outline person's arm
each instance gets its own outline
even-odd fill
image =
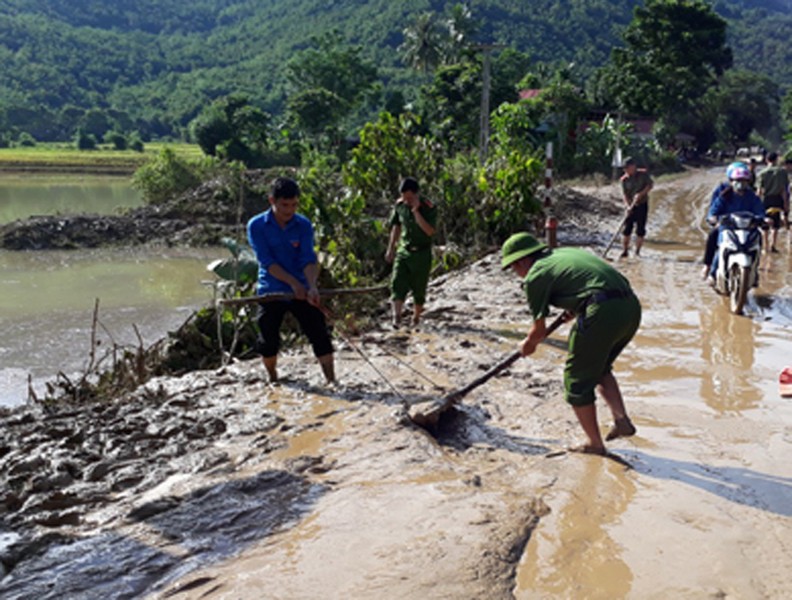
[[[648,177],[647,183],[640,191],[635,194],[634,200],[636,204],[643,201],[646,198],[653,187],[653,180]]]
[[[300,215],[295,215],[299,248],[298,246],[299,256],[297,267],[304,276],[308,284],[308,288],[298,279],[299,275],[291,273],[279,263],[273,263],[268,270],[273,276],[289,285],[294,293],[295,299],[302,300],[309,299],[312,303],[318,301],[318,293],[316,286],[318,275],[318,262],[314,247],[313,227],[307,219]]]
[[[723,211],[723,202],[724,204],[723,192],[715,197],[711,203],[708,213],[707,217],[707,221],[712,224],[717,224],[717,217],[721,215]]]
[[[545,318],[539,318],[534,321],[527,335],[521,344],[520,349],[522,356],[528,356],[534,353],[538,345],[546,336],[546,327]]]
[[[623,180],[621,186],[622,190],[623,200],[626,209],[631,208],[633,198],[630,196]]]
[[[434,235],[435,231],[435,227],[427,221],[425,217],[421,214],[420,209],[420,200],[418,205],[411,208],[412,213],[416,221],[416,223],[424,233],[428,236]]]
[[[302,300],[306,299],[306,290],[302,283],[288,272],[280,264],[272,262],[267,269],[270,274],[277,279],[284,282],[291,287],[296,299]]]
[[[399,238],[401,234],[401,225],[395,225],[391,228],[388,246],[385,257],[386,262],[391,263],[393,262],[395,255],[395,251]]]
[[[320,298],[317,285],[319,273],[318,263],[314,262],[304,266],[303,272],[308,283],[308,288],[306,292],[306,298],[308,302],[316,306],[319,306]]]

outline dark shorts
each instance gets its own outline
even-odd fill
[[[258,305],[257,320],[259,329],[258,350],[263,357],[269,358],[277,355],[280,347],[280,328],[286,312],[290,312],[298,322],[302,331],[309,339],[315,356],[319,357],[333,352],[333,347],[324,314],[317,308],[306,301],[296,300],[289,301],[266,302]]]
[[[396,253],[391,281],[391,299],[404,301],[408,292],[412,292],[415,304],[420,305],[425,304],[426,294],[432,261],[432,254],[431,247],[407,253]]]
[[[779,195],[777,196],[768,196],[764,198],[763,202],[766,212],[767,217],[771,220],[771,227],[774,229],[780,229],[781,226],[782,216],[784,205],[783,197]]]
[[[589,305],[585,310],[585,314],[576,320],[569,337],[569,351],[564,372],[565,399],[571,406],[585,406],[595,402],[595,389],[604,375],[610,372],[614,362],[636,333],[641,320],[641,307],[637,298],[632,295],[626,298],[618,298]]]
[[[648,202],[645,202],[634,207],[624,224],[623,235],[628,236],[632,234],[634,225],[636,229],[636,235],[639,237],[645,237],[646,233],[646,226],[648,214]]]

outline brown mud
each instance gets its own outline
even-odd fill
[[[631,280],[645,308],[641,331],[615,367],[638,435],[607,444],[617,460],[562,452],[582,440],[580,430],[561,393],[562,350],[547,344],[467,396],[432,435],[405,419],[407,404],[439,398],[473,380],[516,348],[530,320],[518,282],[500,269],[497,254],[431,282],[425,321],[416,329],[394,331],[386,327],[350,337],[337,326],[337,386],[323,386],[319,369],[304,348],[286,352],[280,364],[284,382],[268,385],[259,361],[240,362],[216,371],[153,380],[133,394],[100,409],[78,409],[52,414],[26,407],[3,417],[0,463],[6,494],[0,557],[9,573],[0,581],[2,597],[313,598],[784,598],[792,596],[792,473],[788,466],[792,405],[777,399],[773,376],[789,343],[789,251],[767,263],[762,288],[753,294],[747,318],[727,314],[720,299],[697,279],[701,237],[694,214],[719,175],[698,172],[658,184],[653,194],[649,241],[643,257],[615,263]],[[587,240],[601,253],[621,216],[619,196],[611,186],[567,196],[580,205],[561,217],[560,241]],[[600,423],[604,432],[613,424],[600,403]]]

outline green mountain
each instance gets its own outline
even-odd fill
[[[288,90],[283,67],[294,53],[307,47],[311,37],[336,29],[351,43],[362,45],[364,55],[376,64],[385,88],[410,89],[418,79],[400,63],[397,48],[402,41],[402,30],[424,11],[442,12],[455,3],[431,0],[195,0],[188,3],[181,0],[4,0],[0,7],[0,132],[14,126],[44,140],[71,137],[76,123],[86,121],[86,109],[102,109],[89,115],[98,130],[107,124],[124,129],[137,129],[154,136],[178,135],[210,100],[234,92],[242,92],[271,113],[281,113]],[[478,0],[470,4],[478,29],[477,40],[506,45],[529,53],[537,62],[574,63],[574,74],[581,82],[608,60],[612,46],[620,44],[620,29],[629,22],[638,0]],[[728,21],[736,66],[765,72],[784,87],[792,86],[792,52],[788,38],[792,27],[792,0],[717,0],[712,6]]]

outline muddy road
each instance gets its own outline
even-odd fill
[[[649,237],[642,257],[613,262],[629,277],[643,304],[644,316],[639,334],[615,366],[638,435],[608,445],[630,468],[614,460],[559,452],[581,438],[571,409],[564,404],[560,382],[564,351],[548,345],[465,397],[461,410],[434,435],[404,422],[404,404],[437,397],[472,380],[515,349],[530,319],[517,281],[491,256],[431,284],[425,322],[416,330],[379,330],[355,336],[339,327],[336,388],[323,387],[318,368],[302,349],[282,357],[283,383],[269,386],[257,361],[146,385],[175,407],[187,397],[192,416],[212,414],[223,421],[222,436],[193,450],[180,467],[145,488],[132,486],[109,495],[109,502],[86,511],[76,526],[59,528],[60,541],[25,561],[0,583],[5,597],[36,597],[275,598],[792,598],[792,428],[792,401],[778,397],[777,375],[792,356],[792,267],[788,236],[783,235],[783,253],[769,257],[744,317],[729,315],[726,303],[700,280],[698,265],[704,234],[698,223],[720,171],[700,171],[658,182],[651,198]],[[620,216],[612,212],[601,224],[599,253],[612,235]],[[619,204],[613,188],[590,190],[603,203]],[[601,426],[611,425],[600,402]],[[562,226],[561,240],[574,235]]]

